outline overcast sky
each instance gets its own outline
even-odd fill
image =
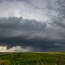
[[[33,51],[31,52],[36,51],[65,51],[65,0],[0,0],[0,52],[13,52],[11,51],[18,52],[29,52]]]

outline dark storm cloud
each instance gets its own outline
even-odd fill
[[[18,17],[9,17],[7,18],[3,17],[5,18],[0,18],[0,45],[3,46],[7,46],[8,48],[8,49],[14,46],[20,46],[27,47],[28,46],[34,48],[41,49],[38,51],[46,51],[50,48],[58,48],[63,46],[64,44],[65,40],[64,42],[62,37],[64,36],[61,36],[62,39],[60,43],[58,38],[60,37],[58,33],[59,29],[57,32],[53,32],[57,30],[56,29],[52,27],[51,29],[51,27],[49,28],[47,27],[47,23],[43,23],[39,21],[34,20],[24,19],[22,17],[16,18]],[[58,43],[62,45],[62,46],[61,46],[55,43]],[[55,37],[56,35],[56,39]]]
[[[17,46],[15,45],[19,46],[17,45],[25,46],[29,46],[36,47],[37,44],[39,47],[40,42],[43,42],[41,41],[35,40],[37,39],[33,40],[33,39],[30,40],[31,37],[35,37],[34,38],[36,37],[34,36],[36,33],[37,32],[43,31],[46,27],[46,23],[41,23],[38,21],[34,20],[22,19],[22,17],[18,18],[16,17],[11,17],[7,18],[0,18],[0,45],[4,45],[9,47],[9,48],[13,46]],[[20,36],[20,37],[19,38],[19,36]],[[38,42],[37,43],[37,41],[38,41]],[[38,43],[39,42],[39,45]],[[42,44],[43,43],[41,43],[41,44]]]
[[[1,28],[6,29],[8,29],[15,30],[13,29],[18,30],[26,30],[29,31],[27,30],[32,31],[37,31],[38,29],[38,31],[42,30],[46,27],[46,23],[41,23],[35,20],[22,19],[22,17],[19,18],[15,17],[11,17],[7,18],[0,18],[0,29],[3,29]]]
[[[4,38],[0,38],[0,43],[3,43],[1,44],[0,45],[3,46],[1,45],[6,46],[7,46],[8,49],[14,46],[18,46],[27,47],[28,46],[34,48],[40,49],[40,51],[45,51],[49,49],[47,48],[55,48],[60,46],[54,45],[54,43],[58,42],[53,40],[52,41],[48,39],[44,39],[38,38],[40,39],[36,38],[38,39],[34,38],[36,39],[27,39],[26,35],[25,37],[12,37]],[[36,50],[35,49],[35,51],[36,51]]]

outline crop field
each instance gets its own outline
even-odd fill
[[[45,52],[41,53],[43,52],[36,53],[38,52],[28,52],[30,53],[27,52],[25,53],[0,53],[0,65],[65,65],[65,52],[49,52],[43,53]]]

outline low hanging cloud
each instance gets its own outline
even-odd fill
[[[24,48],[20,46],[15,46],[11,48],[7,49],[7,46],[1,46],[0,48],[0,52],[28,52],[33,51],[33,49],[29,47]]]
[[[51,24],[50,25],[49,27],[47,26],[48,24],[44,22],[45,23],[35,20],[23,19],[22,17],[16,18],[18,17],[9,17],[7,18],[3,17],[5,18],[0,18],[0,45],[3,46],[7,46],[7,49],[9,49],[15,46],[22,46],[24,48],[29,47],[33,49],[36,49],[35,51],[46,51],[51,48],[57,48],[61,47],[61,48],[65,46],[63,46],[65,42],[64,41],[64,36],[62,35],[65,31],[61,30],[60,32],[61,26],[60,24],[58,28],[58,25],[57,28]],[[59,43],[60,45],[61,46],[58,45]],[[55,44],[58,43],[57,45]],[[35,50],[31,50],[33,51]]]

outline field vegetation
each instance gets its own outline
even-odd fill
[[[65,65],[65,53],[63,52],[51,52],[41,53],[43,52],[38,53],[34,52],[36,53],[31,52],[29,53],[0,53],[0,65]]]

